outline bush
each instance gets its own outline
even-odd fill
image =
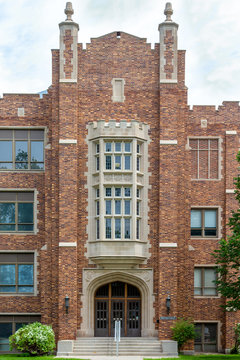
[[[180,350],[185,343],[189,340],[195,339],[196,335],[194,327],[194,324],[192,323],[188,320],[183,319],[179,319],[175,324],[173,327],[171,327],[173,334],[172,339],[178,342],[178,351],[180,351]]]
[[[235,328],[234,326],[235,339],[235,343],[233,348],[232,348],[230,353],[233,354],[240,354],[240,323],[239,323],[238,323]]]
[[[55,336],[51,326],[44,325],[38,322],[36,322],[31,324],[24,326],[18,330],[9,338],[10,344],[10,348],[11,350],[15,349],[22,352],[27,353],[31,355],[43,355],[48,353],[54,350],[55,346]]]

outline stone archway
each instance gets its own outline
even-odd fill
[[[141,311],[142,315],[141,332],[141,337],[158,336],[153,322],[154,314],[153,301],[154,303],[153,288],[153,271],[150,269],[141,269],[123,270],[85,269],[83,272],[83,293],[81,297],[82,305],[81,313],[82,321],[81,327],[78,331],[78,336],[94,336],[94,298],[96,290],[103,285],[115,281],[120,281],[137,287],[141,294]]]

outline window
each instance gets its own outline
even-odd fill
[[[0,293],[16,293],[20,294],[33,293],[34,291],[34,253],[0,253]]]
[[[217,220],[218,213],[217,209],[212,209],[208,208],[210,209],[192,209],[191,212],[191,236],[194,237],[218,237]]]
[[[217,323],[196,323],[195,326],[195,331],[197,335],[194,342],[194,348],[196,352],[216,352],[218,351],[217,346]]]
[[[195,267],[194,272],[194,295],[199,296],[217,296],[217,291],[215,282],[217,278],[216,271],[217,270],[213,267]]]
[[[34,205],[34,192],[7,192],[0,192],[0,232],[29,232],[34,230],[34,218],[33,211]]]
[[[105,199],[105,236],[107,240],[112,238],[119,239],[123,238],[126,239],[130,239],[131,235],[131,222],[132,212],[131,205],[132,207],[131,187],[121,186],[123,187],[115,186],[111,187],[104,187]]]
[[[6,130],[0,129],[0,170],[44,170],[44,130]]]
[[[127,170],[125,171],[131,170],[131,160],[132,156],[131,151],[131,147],[132,143],[129,141],[121,141],[123,142],[118,141],[116,142],[112,141],[110,142],[105,142],[104,144],[105,150],[104,148],[105,154],[105,169],[108,170],[114,170],[118,171]]]
[[[219,179],[219,143],[218,139],[210,139],[204,138],[202,139],[189,139],[189,143],[191,150],[191,173],[192,179]]]
[[[16,315],[1,315],[0,318],[0,352],[6,352],[10,351],[9,344],[9,337],[13,334],[20,328],[24,325],[35,322],[36,321],[40,322],[41,320],[41,316],[36,316]]]

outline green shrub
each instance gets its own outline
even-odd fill
[[[10,344],[10,348],[11,350],[15,349],[22,352],[27,353],[31,355],[42,355],[47,354],[54,350],[55,346],[55,336],[51,326],[44,325],[38,322],[36,322],[31,324],[24,326],[18,330],[9,338]]]
[[[180,351],[180,350],[185,343],[189,340],[195,339],[196,335],[194,327],[194,324],[192,323],[188,320],[183,319],[179,319],[175,324],[173,327],[171,327],[173,334],[172,339],[178,342],[178,351]]]
[[[240,323],[239,323],[238,323],[235,328],[234,326],[235,339],[235,343],[233,348],[232,348],[230,353],[233,354],[240,354]]]

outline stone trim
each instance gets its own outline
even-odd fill
[[[226,194],[234,194],[235,192],[235,190],[233,189],[226,189]]]
[[[177,243],[159,243],[159,247],[162,248],[176,248],[177,247]]]
[[[77,83],[77,79],[59,79],[59,82],[62,83]]]
[[[77,243],[75,242],[59,242],[59,247],[77,247]]]
[[[176,140],[160,140],[160,145],[177,145],[178,143],[178,141]]]
[[[82,302],[81,315],[83,320],[79,331],[78,329],[77,336],[94,336],[94,294],[99,287],[113,281],[121,281],[126,282],[135,286],[138,288],[141,294],[141,312],[142,316],[141,327],[142,337],[150,337],[157,336],[157,332],[155,329],[155,325],[153,320],[155,315],[155,311],[153,305],[156,297],[153,294],[153,269],[133,269],[123,270],[83,269],[83,287],[80,301]]]
[[[75,139],[59,139],[59,144],[77,144],[77,140]]]
[[[237,131],[233,131],[235,130],[231,131],[226,131],[226,135],[237,135]]]

